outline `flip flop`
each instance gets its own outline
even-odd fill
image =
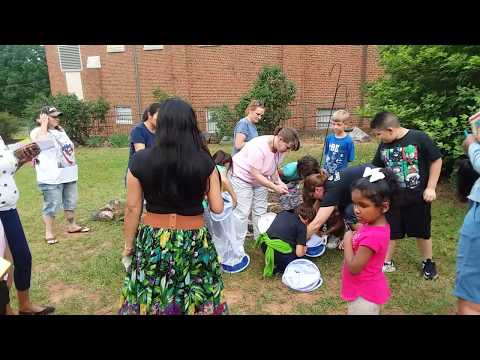
[[[50,237],[52,238],[45,238],[45,240],[48,245],[52,245],[58,243],[58,240],[54,237]]]
[[[19,315],[47,315],[53,313],[55,310],[55,308],[50,306],[46,306],[44,309],[38,312],[29,311],[25,312],[23,311],[19,311]]]
[[[90,228],[82,226],[79,226],[81,227],[74,231],[66,231],[69,233],[86,233],[90,231]]]

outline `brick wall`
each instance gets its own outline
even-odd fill
[[[313,130],[315,126],[315,109],[329,109],[333,100],[340,66],[336,66],[331,75],[329,73],[334,63],[340,64],[342,72],[340,82],[343,86],[339,89],[336,101],[337,107],[345,107],[353,113],[362,103],[361,82],[370,81],[381,75],[376,46],[342,45],[288,45],[284,46],[246,45],[199,46],[195,45],[165,45],[163,50],[144,51],[142,45],[136,46],[140,92],[140,110],[137,103],[134,58],[134,45],[125,45],[126,51],[121,53],[107,53],[105,45],[81,45],[81,52],[83,70],[81,74],[85,99],[94,99],[102,95],[112,106],[123,105],[131,107],[136,122],[141,112],[153,101],[153,90],[158,87],[170,94],[177,95],[191,102],[196,112],[201,129],[206,130],[205,109],[226,103],[232,108],[238,101],[253,85],[258,73],[264,65],[281,65],[289,79],[293,80],[297,86],[297,96],[292,108],[292,119],[288,122],[300,130]],[[52,94],[66,93],[65,75],[60,70],[56,45],[46,45],[46,51]],[[130,126],[115,124],[114,110],[109,115],[111,131],[128,133]],[[86,69],[87,57],[95,55],[101,57],[101,69]],[[362,125],[355,116],[351,125]],[[346,99],[345,87],[349,91]]]

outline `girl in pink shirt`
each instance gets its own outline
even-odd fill
[[[352,199],[354,206],[354,212],[360,225],[356,232],[347,231],[344,238],[344,262],[342,270],[342,282],[341,295],[342,299],[348,302],[348,315],[380,315],[381,305],[386,303],[390,296],[390,291],[386,277],[382,271],[382,267],[387,253],[390,237],[390,227],[386,220],[385,215],[389,210],[393,195],[398,188],[396,177],[391,170],[379,168],[372,169],[367,167],[362,177],[352,185]]]

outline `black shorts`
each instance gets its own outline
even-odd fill
[[[426,239],[430,239],[431,235],[431,203],[428,203],[421,199],[422,200],[409,205],[398,207],[393,207],[387,212],[386,217],[391,229],[391,240],[403,239],[405,236]]]

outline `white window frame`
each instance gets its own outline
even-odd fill
[[[329,120],[330,114],[331,109],[319,108],[317,108],[315,112],[315,126],[316,130],[323,130],[328,129]],[[336,111],[336,109],[333,109],[332,114]],[[330,118],[330,122],[331,124],[331,120]]]
[[[80,45],[57,45],[57,50],[59,61],[60,68],[61,72],[75,72],[82,71],[83,67],[82,64],[81,49]],[[76,46],[78,47],[79,57],[80,67],[77,69],[64,69],[62,63],[60,53],[60,47],[62,46]]]
[[[162,50],[164,49],[164,45],[143,45],[143,50],[145,51],[158,50]]]
[[[133,115],[132,110],[130,106],[118,105],[119,106],[115,106],[115,115],[116,124],[123,125],[129,125],[133,124]],[[124,110],[128,110],[131,112],[128,114],[129,113],[123,114],[118,110],[120,109]]]
[[[107,53],[116,53],[125,52],[125,45],[106,45],[106,49]]]
[[[211,134],[215,134],[217,130],[216,123],[217,122],[212,122],[210,118],[213,111],[213,109],[212,108],[208,108],[205,110],[206,120],[206,128],[207,132]]]

